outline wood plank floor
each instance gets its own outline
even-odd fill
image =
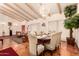
[[[60,49],[55,51],[56,52],[52,52],[52,56],[60,56],[58,55],[63,56],[79,56],[79,52],[78,48],[70,46],[69,44],[68,46],[66,42],[61,42],[61,44]],[[29,46],[27,41],[26,43],[18,44],[13,43],[16,45],[12,45],[12,48],[21,56],[30,56],[29,51],[29,47],[28,49]],[[49,55],[50,56],[48,52],[47,55],[48,53],[47,57]]]
[[[79,51],[77,47],[72,47],[74,46],[69,45],[65,42],[61,42],[61,46],[60,46],[59,50],[57,50],[53,53],[51,54],[54,56],[59,56],[60,53],[60,56],[79,56]]]

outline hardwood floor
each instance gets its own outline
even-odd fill
[[[52,56],[60,56],[58,55],[63,56],[79,56],[79,49],[78,51],[77,47],[73,47],[69,45],[68,46],[66,42],[61,42],[61,46],[60,46],[59,50],[57,50],[53,52],[52,51]],[[29,56],[30,55],[29,52],[29,47],[28,49],[29,46],[27,41],[26,43],[20,44],[16,44],[11,47],[21,56]],[[48,56],[50,56],[48,52],[47,55]]]
[[[29,46],[27,42],[21,44],[15,44],[15,42],[13,42],[14,44],[12,45],[12,47],[16,52],[19,56],[29,56],[30,54],[29,54]],[[14,44],[15,44],[15,45]]]
[[[79,51],[77,47],[73,47],[69,45],[68,46],[66,42],[61,42],[61,44],[60,48],[55,51],[52,52],[52,56],[60,56],[58,55],[63,56],[79,56]],[[19,56],[30,56],[29,51],[29,46],[28,42],[26,42],[21,44],[15,43],[17,42],[12,41],[11,47],[14,49]],[[49,52],[47,52],[46,56],[51,56]],[[5,49],[5,48],[4,47],[4,49]]]
[[[59,56],[60,53],[60,56],[79,56],[79,51],[77,47],[72,47],[74,46],[69,45],[65,42],[61,42],[61,46],[60,46],[59,50],[58,50],[54,53],[51,55],[58,56]]]

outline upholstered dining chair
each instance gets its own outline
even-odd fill
[[[57,33],[53,33],[50,35],[50,39],[51,39],[49,44],[45,44],[45,45],[47,49],[53,51],[51,50],[55,50],[57,39]]]
[[[61,36],[62,32],[58,32],[57,35],[57,39],[56,46],[58,49],[61,43]]]
[[[44,46],[40,44],[41,45],[38,45],[37,40],[37,38],[36,37],[31,35],[32,34],[28,34],[29,44],[29,51],[32,56],[35,56],[40,54],[40,53],[44,51]]]

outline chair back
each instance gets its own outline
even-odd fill
[[[62,32],[58,32],[57,35],[57,46],[60,45],[61,41],[61,36]]]
[[[56,46],[57,37],[57,33],[53,34],[51,34],[51,38],[50,45],[51,50],[54,50]]]
[[[36,55],[36,50],[37,38],[36,37],[31,35],[32,34],[28,34],[29,44],[29,50],[31,55]]]

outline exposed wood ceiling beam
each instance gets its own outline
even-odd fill
[[[0,13],[9,17],[13,19],[19,21],[23,21],[19,19],[15,17],[14,17],[11,15],[0,9]]]
[[[3,7],[0,7],[4,9],[2,10],[5,10],[11,14],[15,17],[20,18],[22,20],[27,20],[25,18],[21,16],[7,8]]]
[[[24,19],[20,17],[13,13],[9,11],[7,11],[7,9],[2,8],[4,9],[0,8],[0,10],[5,11],[3,12],[11,15],[16,18],[20,18],[18,19],[22,20]]]
[[[26,18],[27,20],[31,20],[31,18],[27,17],[25,14],[14,8],[14,7],[6,3],[4,5],[6,5],[8,7],[17,12],[19,14]],[[28,19],[27,18],[28,18]]]
[[[36,12],[36,16],[37,14],[40,18],[44,18],[33,8],[30,4],[26,3],[24,4],[29,7],[35,14]]]
[[[28,12],[26,11],[21,7],[17,4],[15,3],[14,5],[18,6],[16,7],[20,9],[24,12],[30,16],[35,19],[36,19],[38,18],[32,15]]]
[[[57,3],[57,5],[60,15],[62,12],[62,11],[60,3]]]

